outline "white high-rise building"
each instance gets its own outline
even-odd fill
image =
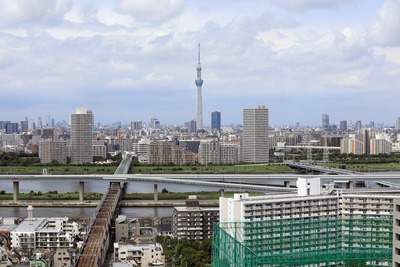
[[[269,118],[268,113],[268,109],[264,106],[259,106],[254,109],[244,109],[243,112],[243,162],[255,163],[269,162],[268,128]]]
[[[93,123],[94,119],[92,111],[85,108],[80,107],[76,109],[76,113],[71,115],[71,150],[70,148],[71,163],[75,164],[79,164],[84,163],[93,162],[92,142],[93,138]]]

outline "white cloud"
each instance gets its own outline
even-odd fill
[[[133,88],[137,86],[138,85],[138,81],[133,80],[135,79],[129,78],[123,78],[121,79],[113,79],[107,83],[106,82],[106,87],[119,88]]]
[[[378,18],[372,23],[368,25],[367,29],[369,36],[374,43],[379,46],[400,46],[400,9],[400,1],[396,0],[386,0],[383,6],[378,13]]]
[[[180,14],[184,6],[184,0],[145,0],[147,1],[140,0],[119,0],[117,5],[119,10],[124,13],[129,14],[138,22],[151,23],[158,23],[166,21]]]
[[[345,5],[352,3],[358,2],[361,0],[280,0],[279,3],[282,6],[289,9],[298,9],[303,10],[308,9],[323,8],[327,8],[336,6]]]
[[[96,118],[102,121],[144,119],[160,112],[161,107],[179,105],[179,113],[164,107],[160,119],[178,123],[190,120],[194,115],[196,67],[197,63],[197,43],[201,43],[201,53],[204,115],[213,110],[220,110],[228,122],[241,122],[241,108],[265,104],[271,109],[271,121],[285,123],[286,115],[293,117],[300,116],[296,111],[302,100],[314,103],[308,107],[311,117],[319,112],[317,104],[328,98],[325,104],[333,109],[338,105],[346,103],[343,94],[364,103],[368,102],[360,91],[373,96],[379,91],[379,96],[392,94],[400,83],[400,60],[398,48],[376,47],[366,35],[363,20],[358,20],[356,26],[348,21],[342,22],[340,10],[345,9],[350,14],[354,9],[339,1],[340,7],[322,11],[324,18],[317,23],[304,20],[304,14],[280,9],[275,5],[272,10],[263,0],[255,1],[248,5],[241,1],[187,1],[183,9],[183,1],[121,1],[116,8],[100,2],[92,6],[74,5],[64,17],[63,23],[48,23],[48,18],[63,19],[62,15],[45,15],[15,20],[23,22],[29,19],[45,23],[34,23],[32,28],[26,23],[0,24],[0,97],[9,99],[19,106],[20,102],[42,111],[52,103],[62,106],[73,104],[72,107],[56,110],[73,110],[76,105],[82,104],[97,111]],[[121,104],[101,115],[97,115],[115,96]],[[17,108],[10,112],[0,106],[0,114],[12,114],[19,119],[27,115]],[[301,1],[303,5],[310,8],[319,6],[316,1]],[[332,1],[326,1],[325,6],[335,5]],[[312,14],[321,14],[318,8]],[[292,118],[298,122],[303,118]],[[226,9],[231,4],[233,9]]]
[[[143,79],[144,82],[154,84],[159,84],[161,85],[167,83],[171,83],[174,81],[174,77],[171,75],[159,73],[148,73]]]
[[[7,1],[3,0],[5,1],[0,1],[0,22],[5,23],[32,23],[46,21],[55,21],[62,20],[63,16],[71,9],[72,5],[72,0],[31,0],[27,1],[23,0],[15,0]]]

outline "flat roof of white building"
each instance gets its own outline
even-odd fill
[[[19,224],[14,230],[14,232],[35,232],[41,228],[38,228],[46,222],[46,218],[32,218],[30,219],[26,219]]]

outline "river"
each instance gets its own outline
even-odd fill
[[[49,207],[34,207],[33,213],[34,217],[59,217],[82,218],[80,217],[89,218],[94,218],[95,207],[69,207],[61,208],[57,207],[53,208]],[[123,214],[130,218],[145,217],[167,217],[172,216],[173,207],[122,207],[119,214]],[[0,217],[17,217],[22,218],[27,217],[27,207],[0,207]]]
[[[21,181],[19,185],[21,193],[27,193],[31,191],[39,191],[44,192],[53,191],[57,191],[61,193],[70,192],[76,192],[80,189],[78,181],[67,181],[55,180],[53,181],[41,180],[35,181]],[[63,208],[55,207],[34,207],[33,213],[35,217],[82,217],[93,218],[95,209],[91,207],[67,207]],[[164,217],[172,215],[172,207],[123,207],[120,213],[132,218],[139,217]],[[215,191],[220,189],[213,187],[162,183],[158,183],[158,190],[166,189],[171,192]],[[126,193],[150,193],[154,191],[153,183],[132,181],[127,183]],[[27,217],[27,211],[26,207],[0,207],[0,217]],[[91,192],[106,193],[109,183],[108,181],[85,181],[85,192]],[[13,185],[12,181],[0,181],[0,190],[4,190],[7,192],[13,192]]]

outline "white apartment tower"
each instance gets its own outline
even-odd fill
[[[70,148],[71,163],[76,164],[87,163],[93,161],[92,147],[93,131],[93,123],[94,119],[92,111],[85,108],[80,107],[77,108],[75,113],[71,115],[71,150]]]
[[[268,113],[268,109],[264,106],[259,106],[254,109],[243,109],[243,162],[252,163],[261,163],[270,161],[269,160],[268,129],[269,119]]]

